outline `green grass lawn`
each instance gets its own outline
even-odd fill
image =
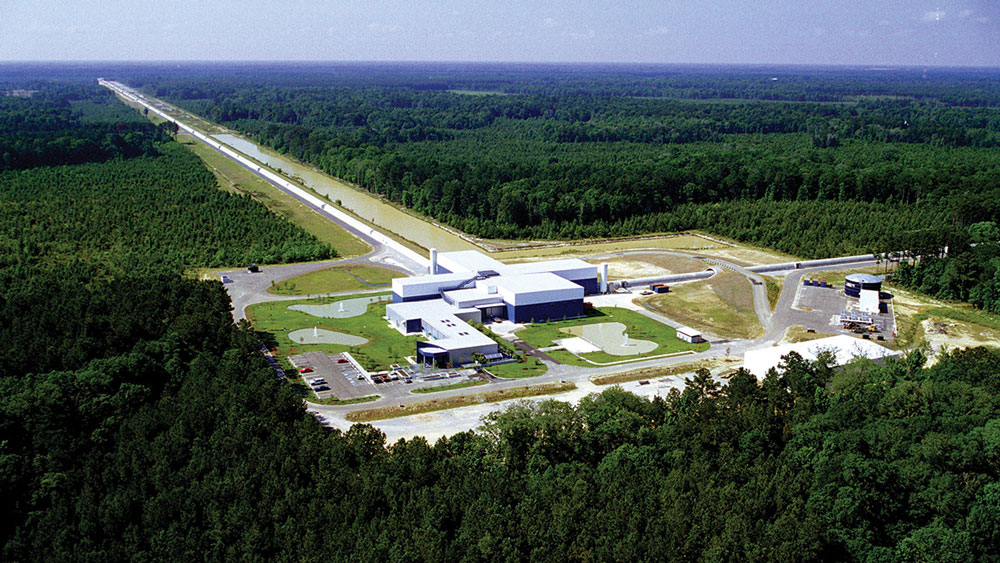
[[[600,323],[618,322],[624,324],[630,339],[647,340],[658,343],[657,348],[646,354],[631,356],[615,356],[602,351],[582,354],[583,358],[599,363],[618,362],[692,350],[700,352],[708,348],[708,343],[692,344],[679,340],[674,329],[629,309],[610,307],[591,310],[586,318],[533,324],[517,332],[517,336],[528,344],[537,348],[552,346],[555,340],[573,337],[573,335],[560,329],[569,327]],[[547,354],[555,360],[570,365],[588,366],[589,364],[580,360],[574,355],[565,351],[555,351]]]
[[[365,265],[349,265],[347,266],[337,266],[300,275],[278,283],[268,289],[269,293],[280,295],[312,295],[354,290],[371,289],[381,286],[388,286],[394,277],[404,277],[401,273],[383,268]]]
[[[418,388],[413,390],[412,393],[423,394],[439,392],[465,388],[484,385],[489,382],[482,380],[471,380],[442,386]]]
[[[498,378],[514,379],[536,377],[544,374],[548,370],[547,366],[535,358],[527,358],[525,362],[521,363],[517,362],[501,364],[490,366],[484,368]]]
[[[287,308],[292,305],[305,303],[314,304],[332,303],[353,297],[343,297],[259,303],[247,309],[247,316],[268,347],[277,348],[277,354],[284,357],[311,351],[334,353],[348,351],[369,370],[388,369],[390,364],[400,362],[405,356],[413,355],[418,337],[404,337],[384,320],[386,302],[370,304],[366,313],[357,317],[338,319],[318,317]],[[332,344],[304,344],[291,341],[287,335],[290,331],[314,327],[364,337],[370,341],[362,346],[352,346]]]

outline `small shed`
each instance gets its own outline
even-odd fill
[[[686,326],[681,326],[676,329],[676,335],[678,339],[691,343],[698,343],[705,342],[704,336],[698,331]]]

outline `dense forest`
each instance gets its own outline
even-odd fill
[[[701,371],[682,390],[651,401],[614,388],[571,405],[552,401],[518,406],[486,418],[483,427],[429,444],[422,439],[386,444],[384,434],[364,424],[345,432],[324,430],[257,352],[259,344],[248,324],[234,325],[223,285],[184,278],[181,268],[208,264],[212,253],[179,252],[151,241],[194,226],[185,222],[138,220],[120,233],[91,222],[95,234],[43,220],[45,212],[63,222],[92,221],[84,216],[63,216],[43,199],[60,197],[50,182],[77,192],[78,204],[100,218],[112,194],[141,217],[143,207],[121,194],[119,181],[134,192],[153,181],[144,166],[166,176],[152,193],[135,197],[148,203],[159,190],[171,201],[171,179],[187,182],[195,200],[160,205],[172,219],[177,206],[214,201],[215,186],[188,168],[203,168],[168,143],[158,143],[154,154],[3,172],[0,231],[6,244],[35,241],[0,264],[0,531],[0,558],[6,561],[266,560],[355,561],[997,561],[1000,528],[1000,353],[980,348],[954,352],[927,368],[919,351],[881,366],[860,360],[839,372],[791,355],[760,384],[743,370],[722,385]],[[965,227],[967,251],[940,260],[985,259],[997,226],[981,223]],[[203,214],[240,213],[254,202],[222,194],[232,207],[205,205]],[[273,245],[302,242],[301,233],[273,228]],[[243,249],[241,238],[220,235],[213,244],[227,253]]]
[[[938,246],[946,245],[947,229],[1000,218],[1000,88],[1000,74],[993,71],[935,69],[927,75],[912,69],[876,73],[862,69],[768,68],[585,67],[561,66],[487,69],[475,65],[430,69],[420,65],[260,66],[251,79],[243,68],[210,72],[202,68],[124,73],[126,80],[192,111],[254,136],[258,141],[310,163],[363,188],[479,236],[568,238],[614,236],[697,228],[809,257],[862,252],[895,244],[905,233],[942,232]]]
[[[78,358],[53,371],[30,355],[14,359],[18,368],[0,377],[0,490],[4,495],[0,532],[4,560],[125,560],[598,561],[616,560],[837,561],[995,561],[1000,529],[1000,354],[982,349],[958,352],[923,370],[919,353],[882,367],[861,363],[839,374],[792,356],[760,386],[750,374],[739,372],[723,389],[704,373],[692,378],[685,391],[652,402],[613,388],[574,407],[556,402],[522,406],[490,417],[480,432],[459,434],[431,445],[420,439],[387,445],[382,434],[368,425],[327,433],[255,353],[256,342],[250,329],[232,325],[221,285],[160,276],[90,288],[88,298],[123,303],[111,327],[125,330],[113,349]],[[69,335],[85,330],[81,317],[66,317]],[[63,336],[34,332],[37,339],[56,345]],[[36,308],[50,303],[37,295]]]
[[[948,256],[928,255],[913,263],[904,262],[893,275],[894,280],[905,286],[939,298],[964,301],[996,314],[1000,314],[1000,230],[995,222],[975,223],[969,227],[966,240],[969,244],[957,244],[950,246]]]
[[[93,84],[88,87],[51,86],[30,98],[0,98],[0,123],[17,123],[19,127],[0,133],[0,148],[13,150],[3,155],[16,168],[23,167],[31,169],[0,171],[0,266],[32,265],[41,262],[89,262],[114,265],[118,271],[140,268],[174,272],[191,266],[238,267],[252,262],[271,263],[330,258],[335,251],[246,196],[230,195],[216,188],[216,181],[195,156],[167,138],[165,133],[116,100],[109,91]],[[128,123],[117,120],[121,113],[142,120]],[[20,139],[5,148],[1,145],[6,138]],[[122,150],[100,150],[103,142]],[[84,100],[73,99],[82,89],[88,96]]]

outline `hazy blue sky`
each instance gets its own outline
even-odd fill
[[[1000,0],[926,2],[922,0],[755,0],[622,1],[552,0],[533,2],[506,2],[502,0],[354,1],[307,1],[264,2],[251,0],[96,1],[0,0],[0,60],[405,60],[716,63],[812,63],[823,64],[1000,66]]]

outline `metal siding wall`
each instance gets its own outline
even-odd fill
[[[860,296],[861,285],[855,282],[846,279],[844,287],[846,295],[852,297],[859,298]]]
[[[407,333],[420,332],[421,328],[421,319],[412,319],[406,321],[406,329]]]
[[[403,302],[403,298],[396,293],[394,291],[392,294],[392,303],[398,303]]]
[[[583,316],[583,305],[581,300],[569,300],[565,301],[513,307],[508,305],[508,313],[513,321],[518,323],[529,322],[546,322],[550,320],[561,320],[564,318],[573,318]]]
[[[422,295],[414,297],[405,297],[401,298],[401,302],[407,302],[422,301],[426,300],[437,299],[441,297],[437,294],[431,295]]]
[[[600,285],[596,278],[583,278],[585,279],[569,280],[583,287],[585,295],[589,295],[599,293]]]

